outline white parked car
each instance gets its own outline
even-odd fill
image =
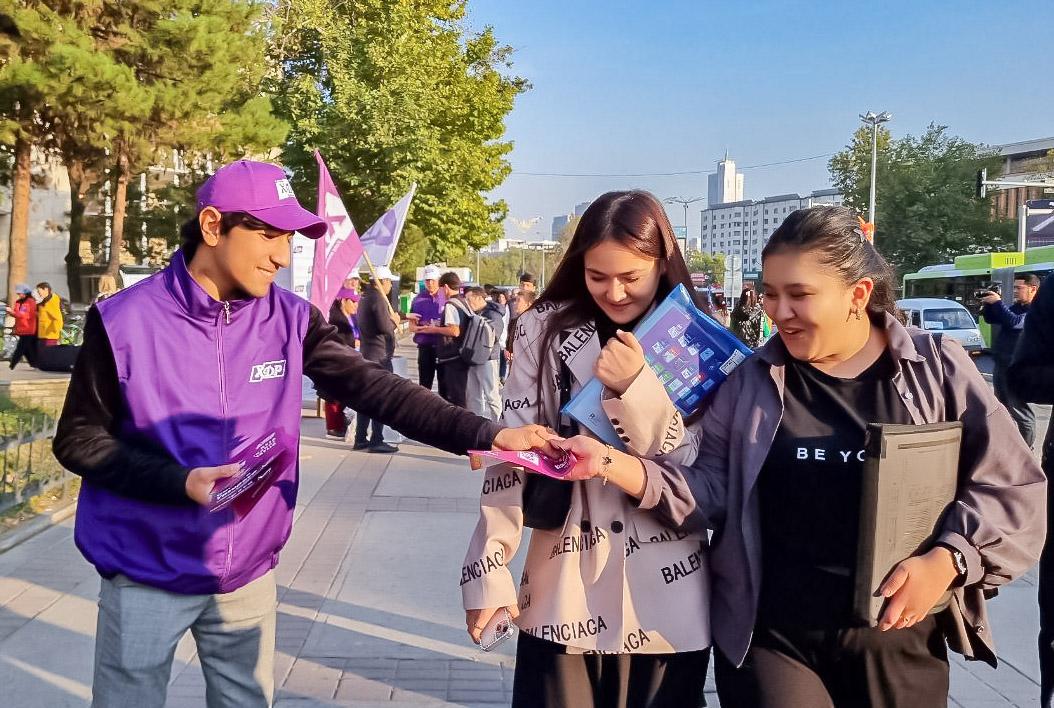
[[[953,300],[937,298],[909,298],[896,301],[897,306],[906,314],[908,324],[933,332],[940,332],[957,340],[970,354],[980,354],[984,347],[984,341],[975,319],[963,305]]]

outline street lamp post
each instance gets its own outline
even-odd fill
[[[870,224],[875,224],[876,188],[877,158],[877,129],[879,124],[886,122],[892,119],[892,115],[888,112],[884,111],[878,114],[869,111],[865,114],[861,114],[860,117],[865,124],[871,125],[872,131],[872,154],[870,183],[869,216],[868,220]]]
[[[684,242],[684,246],[682,255],[687,259],[688,243],[688,228],[687,224],[688,218],[688,206],[693,203],[703,200],[704,196],[694,197],[695,198],[686,199],[679,197],[669,197],[663,200],[666,203],[674,203],[681,204],[684,209],[684,227],[685,231]]]

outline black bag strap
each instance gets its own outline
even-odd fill
[[[563,409],[571,399],[572,379],[571,371],[565,362],[561,360],[559,366],[558,378],[559,394],[559,400],[557,412],[557,417],[558,421],[557,430],[558,434],[564,437],[571,437],[578,434],[578,425],[574,420],[562,413]]]

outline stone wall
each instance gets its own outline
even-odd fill
[[[43,379],[23,380],[0,382],[0,394],[6,395],[14,402],[24,406],[39,408],[56,416],[62,409],[69,383],[69,377]]]

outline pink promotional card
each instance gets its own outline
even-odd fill
[[[235,476],[217,481],[214,487],[209,510],[214,513],[232,506],[238,516],[245,516],[257,503],[269,487],[273,478],[281,468],[281,464],[286,449],[279,438],[277,432],[271,432],[244,448],[230,463],[241,463],[243,469]]]
[[[559,479],[566,477],[578,462],[572,453],[566,453],[559,458],[554,458],[537,451],[486,451],[476,450],[469,451],[469,455],[489,458],[501,462],[514,464],[536,473]]]

